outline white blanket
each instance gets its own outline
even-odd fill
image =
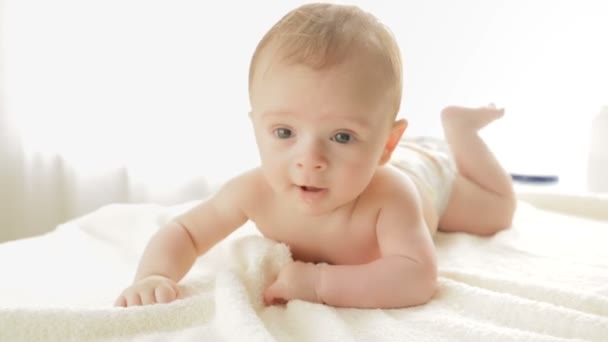
[[[562,197],[547,195],[536,202],[569,215],[538,209],[520,200],[513,227],[488,239],[464,234],[437,234],[435,238],[440,266],[439,289],[432,302],[419,307],[391,310],[341,309],[294,300],[285,306],[264,307],[261,292],[290,258],[288,247],[262,238],[252,225],[247,225],[199,259],[192,270],[181,283],[186,298],[168,304],[127,308],[112,308],[113,300],[132,279],[140,255],[149,238],[160,225],[194,203],[171,207],[144,205],[112,205],[60,226],[48,235],[0,244],[0,341],[85,341],[89,340],[182,341],[196,340],[215,341],[568,341],[608,341],[608,220],[608,198]],[[575,216],[582,213],[593,213],[596,218]]]

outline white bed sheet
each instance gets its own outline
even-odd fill
[[[513,227],[490,238],[467,235],[438,233],[435,238],[440,268],[439,289],[433,300],[424,306],[392,310],[339,309],[295,300],[282,307],[264,307],[261,297],[262,290],[290,257],[287,247],[261,238],[254,227],[248,224],[199,260],[181,284],[188,297],[170,304],[123,309],[111,307],[116,295],[131,281],[140,255],[150,236],[173,216],[196,203],[167,207],[148,205],[111,205],[64,224],[47,235],[0,244],[0,341],[69,340],[137,340],[280,341],[564,341],[608,341],[608,198],[588,195],[568,196],[552,194],[521,194]]]

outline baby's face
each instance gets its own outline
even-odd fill
[[[392,122],[385,97],[378,95],[377,86],[360,81],[367,76],[355,63],[346,64],[319,71],[303,65],[276,65],[264,72],[265,65],[261,63],[261,70],[253,81],[251,89],[252,119],[264,173],[273,190],[307,214],[321,215],[353,202],[369,183],[377,167],[386,143]]]

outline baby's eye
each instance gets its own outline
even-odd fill
[[[290,129],[284,128],[278,128],[274,130],[274,135],[280,139],[287,139],[291,137],[292,135],[292,133]]]
[[[332,138],[332,140],[337,142],[341,144],[346,144],[352,141],[353,138],[352,138],[351,134],[345,133],[336,133]]]

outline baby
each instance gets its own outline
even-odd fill
[[[437,267],[432,237],[436,230],[490,235],[510,226],[515,207],[515,197],[510,179],[478,135],[478,130],[503,115],[503,111],[490,106],[478,108],[448,107],[441,114],[447,144],[431,139],[402,138],[408,122],[397,118],[402,95],[402,69],[399,48],[389,31],[371,15],[353,6],[326,4],[308,4],[289,12],[263,37],[252,58],[249,77],[250,116],[262,164],[226,182],[217,193],[159,230],[145,249],[133,284],[118,297],[115,306],[128,306],[170,302],[181,296],[177,284],[189,270],[197,258],[250,219],[265,237],[289,245],[295,261],[284,267],[263,295],[267,306],[297,299],[340,307],[393,308],[420,305],[430,300],[436,291]]]

